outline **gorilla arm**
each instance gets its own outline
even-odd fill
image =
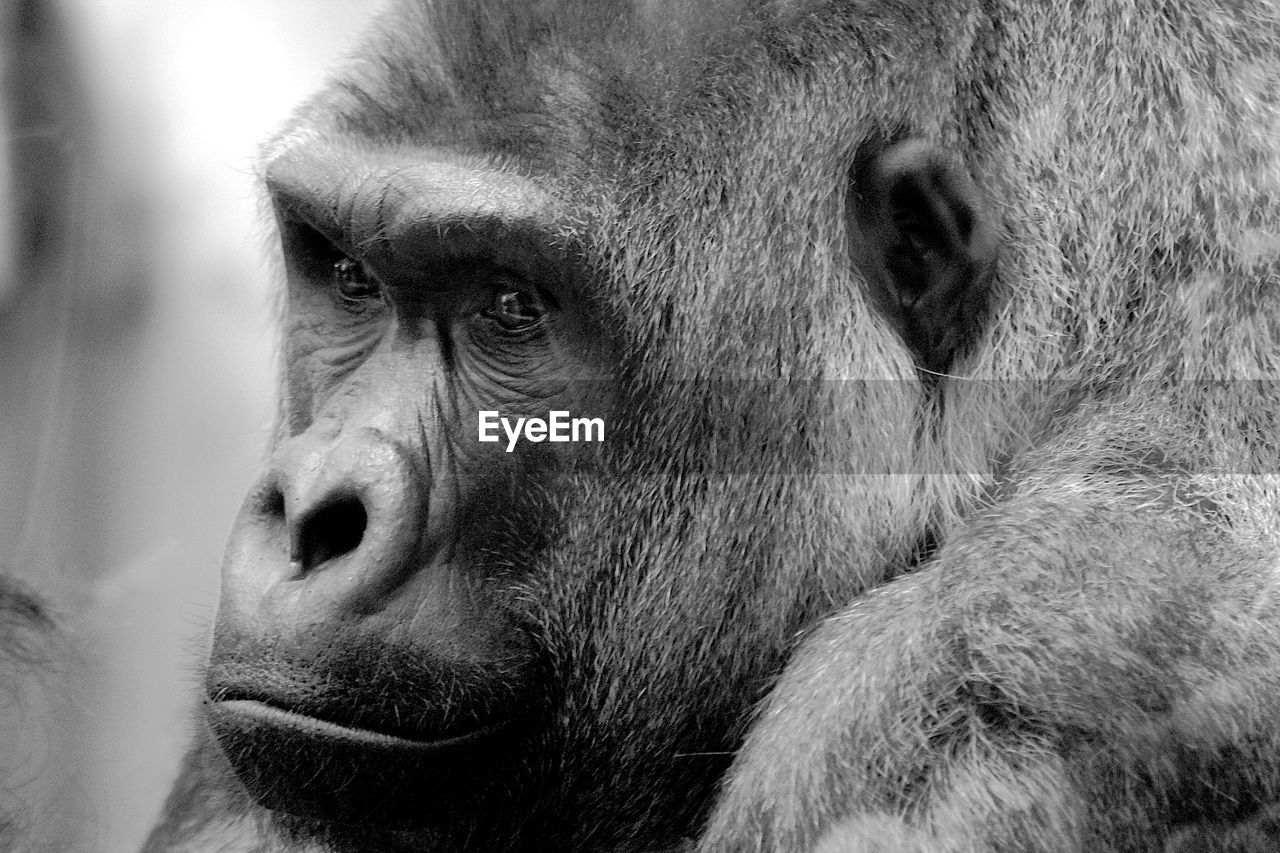
[[[1130,436],[1149,427],[1115,410],[1078,421],[1077,429],[1031,455],[998,501],[951,536],[928,565],[855,601],[804,638],[739,754],[700,851],[808,850],[835,851],[1165,849],[1166,834],[1180,823],[1237,823],[1272,800],[1280,753],[1271,713],[1280,697],[1280,651],[1272,551],[1224,530],[1232,496],[1222,492],[1192,496],[1171,485],[1177,476],[1168,448],[1195,446],[1172,430],[1144,452],[1098,436]],[[1130,410],[1152,412],[1161,405],[1147,399]]]

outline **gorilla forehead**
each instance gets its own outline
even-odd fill
[[[829,65],[833,42],[841,46],[840,77],[875,75],[880,60],[921,52],[930,58],[917,66],[947,77],[948,57],[966,54],[965,37],[975,29],[962,23],[967,4],[865,3],[651,0],[549,0],[525,3],[457,0],[403,0],[393,3],[352,60],[323,91],[297,112],[292,126],[374,140],[418,145],[444,144],[503,154],[542,172],[567,160],[623,154],[635,139],[650,145],[689,121],[704,121],[712,110],[715,127],[724,128],[731,115],[756,103],[767,106],[770,71],[782,72],[782,79]]]

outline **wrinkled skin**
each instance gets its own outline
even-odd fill
[[[1141,5],[820,3],[416,2],[393,3],[355,56],[265,150],[263,168],[287,267],[282,415],[274,452],[231,534],[197,740],[147,851],[884,851],[1273,849],[1280,689],[1276,372],[1280,372],[1280,246],[1269,231],[1280,218],[1280,11],[1271,3]],[[479,411],[526,417],[561,409],[606,421],[604,442],[492,444],[476,440]]]

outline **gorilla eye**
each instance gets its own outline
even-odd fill
[[[518,289],[504,282],[495,292],[492,305],[484,312],[506,330],[512,332],[526,331],[535,327],[541,322],[546,312],[546,307],[538,295],[530,290]]]
[[[381,285],[361,262],[349,257],[344,257],[333,263],[333,279],[337,293],[345,302],[356,303],[381,298]]]

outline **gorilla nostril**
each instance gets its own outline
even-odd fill
[[[295,539],[296,551],[293,556],[305,573],[332,559],[353,551],[360,545],[368,522],[367,512],[362,502],[355,496],[345,496],[324,504],[300,521],[300,531]]]
[[[260,494],[258,506],[261,514],[275,521],[283,520],[286,515],[286,507],[284,493],[278,488],[272,487]]]

